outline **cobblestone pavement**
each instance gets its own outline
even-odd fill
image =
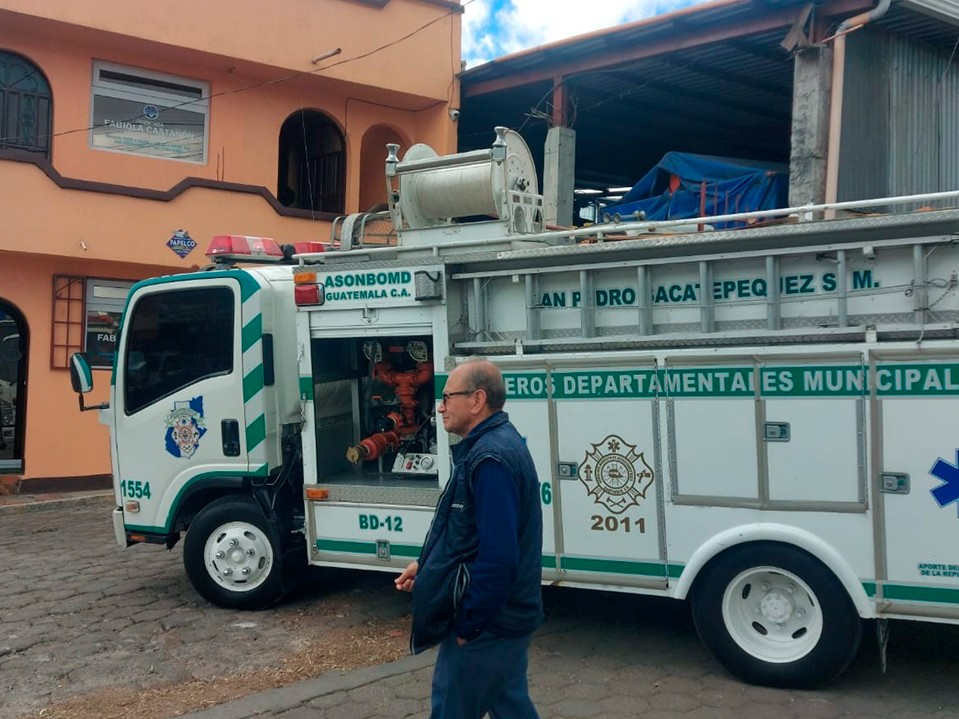
[[[534,638],[530,673],[531,692],[542,719],[604,718],[611,719],[952,719],[959,717],[959,694],[955,681],[959,667],[959,629],[899,622],[893,624],[887,675],[881,675],[875,637],[868,634],[856,661],[836,683],[818,691],[790,691],[748,686],[728,676],[700,645],[685,606],[676,602],[576,590],[546,590],[550,614],[544,629]],[[356,682],[343,682],[346,677],[303,683],[296,695],[289,689],[261,695],[184,718],[193,719],[369,719],[428,716],[431,666],[403,670],[408,659],[401,659],[395,672],[356,671]]]
[[[123,686],[146,687],[267,667],[297,649],[302,639],[293,620],[309,607],[345,595],[348,610],[324,619],[345,626],[360,626],[375,618],[406,616],[409,598],[394,592],[383,574],[327,571],[300,596],[267,612],[241,613],[215,609],[196,597],[183,575],[180,552],[145,546],[122,551],[114,545],[107,507],[81,507],[0,517],[0,718],[35,714],[50,703],[97,688]],[[835,684],[812,692],[772,690],[744,685],[728,676],[698,643],[686,606],[679,602],[572,589],[547,589],[548,622],[534,640],[531,658],[531,690],[544,719],[584,717],[682,719],[943,719],[959,717],[959,627],[893,622],[887,674],[881,675],[875,639],[869,626],[856,662]],[[423,716],[428,712],[430,657],[408,657],[384,666],[326,676],[246,698],[191,716],[197,719],[244,719],[255,716],[288,719],[355,719]]]
[[[195,594],[182,568],[182,543],[170,551],[156,545],[139,545],[123,550],[114,542],[109,503],[87,506],[68,506],[49,511],[0,511],[0,719],[36,714],[45,706],[74,696],[118,686],[141,688],[275,668],[325,627],[365,629],[373,619],[403,618],[409,611],[409,601],[397,593],[387,575],[344,570],[318,571],[304,591],[277,608],[260,612],[238,612],[215,608]]]

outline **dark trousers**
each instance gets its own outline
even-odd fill
[[[540,719],[529,696],[527,678],[529,636],[515,638],[501,637],[485,632],[476,639],[463,646],[458,646],[454,635],[450,634],[441,644],[433,675],[431,719],[482,719],[488,712],[493,719]]]

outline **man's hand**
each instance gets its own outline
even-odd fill
[[[394,581],[397,590],[401,591],[412,592],[415,580],[418,569],[418,561],[412,561]]]
[[[457,646],[461,647],[465,645],[470,641],[468,640],[457,636],[456,639]]]

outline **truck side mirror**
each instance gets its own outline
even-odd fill
[[[79,406],[81,411],[105,409],[110,406],[106,403],[97,405],[87,406],[84,404],[83,395],[89,392],[93,389],[93,378],[91,369],[86,354],[82,353],[75,353],[71,356],[69,364],[71,383],[73,389],[78,395]]]
[[[69,366],[72,389],[79,394],[84,394],[90,392],[93,387],[93,380],[92,373],[86,353],[73,353],[70,359]]]

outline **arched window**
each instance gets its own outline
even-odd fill
[[[387,203],[387,191],[385,173],[385,162],[387,155],[386,145],[391,142],[401,146],[401,155],[409,146],[409,142],[402,137],[397,130],[385,125],[375,125],[367,130],[361,141],[359,207],[360,212],[366,212]]]
[[[0,149],[14,149],[35,152],[49,157],[52,99],[49,85],[40,68],[21,56],[10,52],[0,51]]]
[[[303,110],[292,114],[284,122],[280,130],[277,196],[281,204],[289,207],[335,213],[344,213],[345,195],[345,141],[337,126],[326,116],[314,110]]]

